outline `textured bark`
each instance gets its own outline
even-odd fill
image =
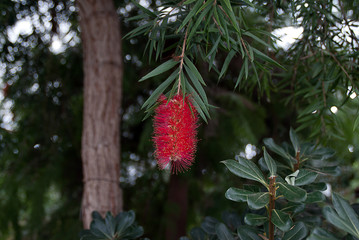
[[[94,210],[99,211],[103,215],[105,212],[110,211],[115,214],[122,210],[122,194],[119,186],[120,168],[120,127],[121,85],[123,68],[121,54],[121,44],[119,20],[115,10],[113,0],[78,0],[81,34],[83,44],[84,64],[84,108],[82,142],[82,157],[84,181],[84,190],[82,202],[82,218],[84,227],[88,229],[91,221],[91,214]]]
[[[165,235],[165,239],[178,239],[182,236],[186,235],[187,218],[188,206],[188,184],[187,180],[179,175],[171,175],[170,180],[168,194],[168,198],[166,214],[166,222],[165,226],[166,228]]]

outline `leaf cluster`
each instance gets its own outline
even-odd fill
[[[155,51],[155,60],[160,59],[164,56],[169,59],[140,79],[141,81],[170,72],[168,78],[159,86],[153,92],[143,106],[150,115],[156,106],[156,101],[160,95],[164,93],[170,98],[175,94],[190,94],[193,99],[193,103],[200,115],[205,121],[209,116],[209,110],[211,106],[208,102],[204,88],[206,84],[195,65],[196,61],[206,62],[209,70],[214,70],[220,79],[224,77],[230,63],[237,55],[243,63],[237,79],[235,87],[239,86],[243,79],[249,79],[249,72],[253,70],[257,83],[260,84],[257,68],[268,72],[273,66],[281,67],[278,63],[269,57],[256,47],[250,41],[258,43],[262,48],[271,46],[258,35],[270,37],[270,33],[251,29],[246,25],[245,12],[256,7],[249,1],[234,2],[227,0],[192,1],[188,0],[175,4],[171,2],[166,2],[159,8],[153,11],[146,9],[137,3],[133,3],[144,13],[127,20],[141,21],[141,25],[126,35],[127,38],[133,38],[144,35],[148,37],[147,50],[150,61]],[[222,51],[229,52],[222,63],[217,54]]]
[[[137,225],[135,221],[135,213],[132,211],[118,213],[115,217],[108,211],[104,219],[97,211],[92,213],[93,222],[92,220],[89,230],[83,230],[80,234],[80,239],[83,240],[131,240],[140,238],[143,234],[143,228]]]

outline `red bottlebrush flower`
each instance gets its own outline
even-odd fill
[[[196,150],[197,140],[198,115],[196,110],[193,106],[188,95],[184,99],[181,94],[178,94],[168,101],[164,95],[161,96],[158,101],[159,105],[155,111],[155,114],[153,122],[154,128],[154,134],[153,139],[155,147],[155,151],[154,154],[160,169],[163,169],[170,164],[172,173],[177,173],[188,169],[194,160],[194,155]]]

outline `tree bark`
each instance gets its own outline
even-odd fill
[[[83,46],[84,66],[84,105],[83,122],[82,145],[82,157],[84,181],[84,189],[82,203],[82,217],[84,228],[89,228],[91,221],[91,213],[96,210],[103,215],[110,210],[114,215],[122,210],[122,193],[119,186],[120,168],[120,112],[122,88],[122,79],[123,67],[121,53],[121,48],[120,25],[113,1],[111,0],[78,0],[79,18]]]
[[[187,218],[188,208],[188,184],[187,179],[179,175],[171,175],[169,184],[168,197],[167,207],[165,215],[166,220],[165,227],[166,227],[165,234],[165,239],[178,239],[182,236],[186,235]]]

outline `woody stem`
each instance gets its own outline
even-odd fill
[[[275,209],[276,188],[275,184],[276,180],[276,176],[272,176],[268,178],[270,179],[269,187],[269,193],[270,197],[269,202],[269,207],[268,212],[269,210],[269,240],[274,240],[274,225],[272,222],[272,213],[273,209]]]

